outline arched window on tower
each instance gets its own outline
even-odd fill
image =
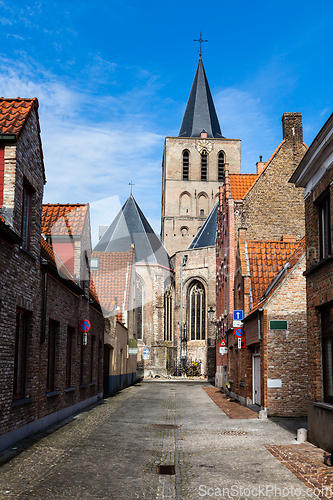
[[[218,182],[223,183],[224,183],[225,173],[225,157],[223,152],[220,152],[218,155]]]
[[[188,328],[190,340],[205,340],[205,319],[206,315],[205,292],[204,286],[199,281],[195,281],[190,285],[189,289],[187,301],[187,308]]]
[[[188,180],[189,178],[189,152],[188,150],[184,150],[183,153],[183,180]]]
[[[207,172],[208,154],[207,152],[204,148],[201,153],[201,180],[207,180]]]

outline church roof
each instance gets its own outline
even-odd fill
[[[135,263],[145,263],[159,265],[163,266],[167,268],[171,268],[171,263],[170,258],[165,249],[151,227],[132,195],[127,200],[94,249],[94,251],[105,252],[126,252],[130,250],[131,244],[135,244]]]
[[[205,247],[210,246],[215,246],[216,242],[218,222],[218,202],[216,204],[203,225],[197,234],[188,249],[193,249]]]
[[[221,131],[214,104],[206,75],[201,57],[200,57],[186,108],[179,135],[181,137],[200,137],[202,132],[207,132],[207,137],[211,138],[214,137],[219,138],[223,137]]]

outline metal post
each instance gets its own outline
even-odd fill
[[[183,260],[181,266],[181,287],[180,308],[180,330],[179,351],[179,358],[180,376],[182,372],[181,353],[182,355],[182,339],[183,321],[183,317],[182,319],[183,313],[183,268],[185,265],[187,261],[187,255],[183,255]]]

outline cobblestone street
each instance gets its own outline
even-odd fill
[[[259,420],[254,412],[239,418],[230,410],[228,416],[203,388],[212,388],[208,383],[172,382],[145,382],[129,388],[76,416],[61,426],[20,449],[20,444],[13,446],[21,452],[6,461],[0,469],[0,499],[64,499],[68,500],[81,499],[129,500],[136,499],[172,499],[229,498],[243,499],[248,498],[316,498],[311,489],[330,485],[333,469],[323,464],[322,451],[308,444],[300,445],[296,443],[294,434],[269,420]],[[169,474],[157,474],[158,466],[174,466],[174,475],[172,467],[159,470]],[[305,456],[312,460],[312,465],[307,468]],[[329,494],[320,494],[319,498],[330,498]],[[0,455],[4,462],[7,452]],[[292,455],[292,464],[287,459]],[[316,467],[316,460],[322,463]]]

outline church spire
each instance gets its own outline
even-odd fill
[[[198,65],[187,104],[180,131],[179,137],[200,137],[202,132],[206,132],[208,137],[222,138],[221,130],[206,75],[203,64],[202,59],[200,54]]]

